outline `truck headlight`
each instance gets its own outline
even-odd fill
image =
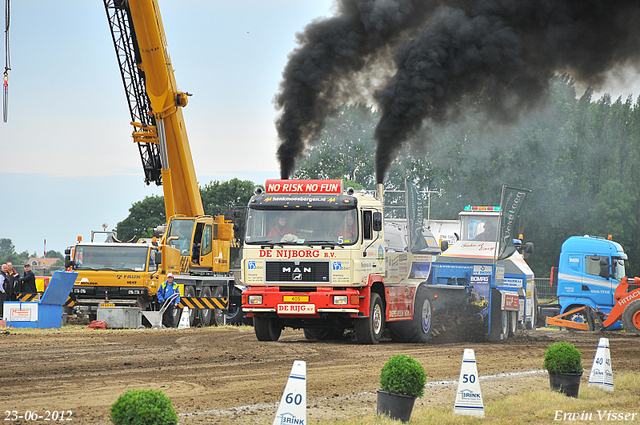
[[[262,295],[249,295],[248,298],[248,304],[253,305],[258,305],[263,303],[263,299]]]
[[[348,296],[344,295],[337,295],[333,296],[333,304],[336,305],[347,305],[348,303]]]

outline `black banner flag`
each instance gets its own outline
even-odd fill
[[[499,246],[497,259],[500,260],[507,258],[513,254],[516,249],[513,240],[515,236],[515,222],[527,195],[532,190],[524,189],[520,189],[503,186],[501,203],[501,212],[499,232]]]

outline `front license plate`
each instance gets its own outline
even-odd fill
[[[315,304],[278,304],[277,309],[278,314],[315,314]]]
[[[286,302],[309,302],[309,296],[283,296],[283,301]]]
[[[115,307],[115,303],[101,303],[100,302],[99,307]]]

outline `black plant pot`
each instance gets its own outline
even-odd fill
[[[398,419],[404,422],[409,422],[416,397],[405,395],[391,393],[378,389],[377,390],[377,415],[386,415],[393,419]]]
[[[558,391],[570,397],[578,398],[579,389],[581,377],[583,372],[577,373],[549,373],[550,382],[550,386],[552,390]]]

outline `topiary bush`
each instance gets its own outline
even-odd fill
[[[170,399],[160,390],[149,390],[142,389],[138,390],[129,390],[122,394],[118,399],[111,407],[111,420],[116,425],[174,425],[178,423],[178,417],[173,407]]]
[[[414,397],[420,397],[423,395],[426,376],[424,369],[421,364],[411,357],[407,355],[393,355],[386,363],[381,370],[380,381],[381,389],[386,392],[411,396]]]
[[[545,354],[544,367],[549,373],[579,373],[583,371],[583,368],[581,362],[581,353],[575,347],[573,344],[565,342],[556,342],[548,347]]]

